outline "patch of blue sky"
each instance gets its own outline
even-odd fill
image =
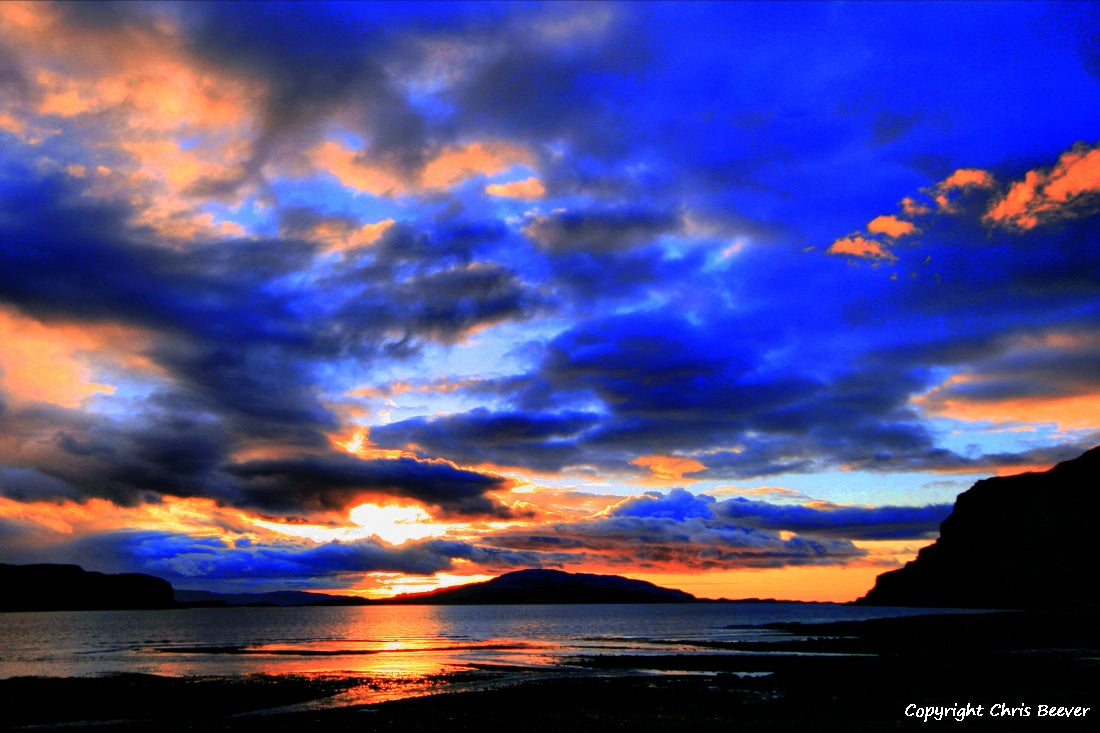
[[[863,471],[838,471],[819,471],[811,474],[782,474],[757,483],[734,482],[735,487],[748,489],[771,487],[780,487],[793,490],[812,499],[840,504],[881,506],[885,505],[918,506],[933,504],[952,503],[957,495],[986,475],[893,471],[886,473]],[[708,482],[693,483],[693,489],[709,491],[729,487],[731,482]],[[769,496],[767,501],[773,501],[775,497]]]
[[[403,220],[408,217],[408,210],[399,200],[379,197],[347,187],[332,175],[324,174],[305,178],[279,178],[270,182],[270,188],[281,207],[300,207],[324,214],[350,216],[365,224],[378,222],[386,219]]]
[[[434,88],[414,88],[407,91],[406,98],[410,105],[419,112],[425,119],[440,121],[444,120],[455,112],[455,106],[439,96]]]
[[[984,455],[1017,453],[1035,449],[1057,446],[1075,438],[1084,439],[1092,430],[1064,431],[1057,424],[1049,422],[1019,423],[996,423],[989,421],[971,421],[942,417],[927,419],[925,424],[936,436],[938,445],[961,455],[974,458]]]
[[[241,227],[247,235],[255,236],[272,237],[278,235],[278,226],[276,212],[269,206],[261,202],[254,196],[250,196],[243,199],[239,204],[231,205],[216,201],[207,201],[200,207],[201,211],[210,215],[215,225],[226,223],[235,224]]]
[[[360,134],[346,129],[337,129],[326,134],[327,139],[338,143],[343,147],[350,150],[359,150],[365,147],[366,142]]]
[[[489,382],[527,375],[542,354],[540,344],[550,340],[565,327],[562,321],[549,320],[534,324],[502,323],[471,336],[467,340],[453,345],[427,344],[418,359],[377,365],[367,376],[357,364],[348,364],[340,374],[330,366],[332,384],[341,384],[344,393],[363,387],[380,387],[401,383],[417,385],[421,388],[385,399],[386,411],[375,423],[397,421],[415,417],[461,413],[476,408],[485,408],[494,411],[508,411],[513,407],[505,396],[484,391],[470,392],[464,389],[430,391],[432,386],[467,381],[482,381]],[[602,405],[595,403],[584,405],[570,403],[570,408],[602,411]],[[517,348],[521,335],[528,348]]]
[[[473,376],[524,374],[533,367],[541,352],[536,348],[522,348],[523,345],[545,344],[569,327],[561,319],[541,319],[529,321],[501,323],[468,336],[464,341],[451,346],[433,345],[426,348],[424,358],[433,370],[456,377]]]
[[[110,385],[111,391],[94,393],[87,398],[82,405],[83,409],[102,418],[113,418],[123,422],[130,422],[158,391],[158,386],[150,380],[119,377],[104,379],[104,383]]]
[[[183,151],[189,151],[194,149],[202,143],[204,139],[202,136],[196,136],[192,137],[184,138],[176,142],[179,149]]]

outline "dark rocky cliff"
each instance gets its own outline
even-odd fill
[[[121,574],[113,575],[86,571],[75,565],[53,565],[49,564],[21,565],[0,564],[0,611],[87,610],[167,608],[174,607],[173,587],[166,580],[143,574]]]
[[[941,536],[935,543],[921,550],[917,558],[902,568],[879,576],[873,589],[857,602],[863,604],[974,608],[1028,608],[1082,607],[1096,609],[1100,604],[1100,557],[1095,536],[1100,515],[1100,446],[1075,459],[1059,464],[1047,472],[984,479],[958,497],[952,514],[941,524]]]

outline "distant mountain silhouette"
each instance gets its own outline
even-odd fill
[[[902,568],[879,575],[873,589],[856,603],[860,604],[974,608],[1005,608],[1100,607],[1100,557],[1095,538],[1100,515],[1100,446],[1075,459],[1060,464],[1045,472],[984,479],[958,497],[951,515],[942,523],[940,538]]]
[[[541,569],[528,569],[507,573],[488,581],[416,594],[407,594],[388,599],[382,603],[458,605],[477,604],[556,604],[579,603],[672,603],[696,601],[695,597],[683,591],[665,588],[648,582],[611,575],[600,575]]]
[[[121,574],[113,575],[86,571],[78,566],[45,564],[21,565],[0,564],[0,611],[86,610],[171,608],[175,605],[173,588],[166,580],[143,574]]]
[[[176,590],[176,601],[185,606],[312,606],[391,605],[557,604],[572,603],[673,603],[699,600],[686,592],[661,587],[648,582],[611,575],[577,574],[554,570],[528,569],[507,573],[489,581],[413,594],[403,594],[392,598],[376,599],[298,591],[284,591],[264,593],[220,593],[192,590]]]

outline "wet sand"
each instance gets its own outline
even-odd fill
[[[11,730],[71,730],[116,731],[229,731],[247,733],[265,731],[605,731],[878,731],[952,728],[990,731],[1093,730],[1100,718],[1100,626],[1092,614],[999,614],[935,617],[782,627],[794,635],[790,640],[714,645],[714,655],[605,656],[573,659],[570,670],[490,669],[404,681],[408,689],[383,690],[376,681],[351,677],[300,677],[170,678],[136,675],[89,679],[16,679],[0,681],[4,728]],[[381,702],[367,702],[410,692],[423,696]],[[1041,713],[1081,711],[1090,711],[1069,718]]]

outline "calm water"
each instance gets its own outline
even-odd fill
[[[310,608],[230,608],[159,611],[115,611],[0,614],[0,678],[19,676],[95,676],[123,672],[183,676],[266,674],[334,674],[403,679],[493,667],[567,669],[570,657],[599,654],[713,654],[702,642],[755,640],[774,637],[776,633],[752,627],[775,621],[820,622],[928,613],[926,609],[871,608],[821,604],[711,604],[500,606],[394,606]]]

